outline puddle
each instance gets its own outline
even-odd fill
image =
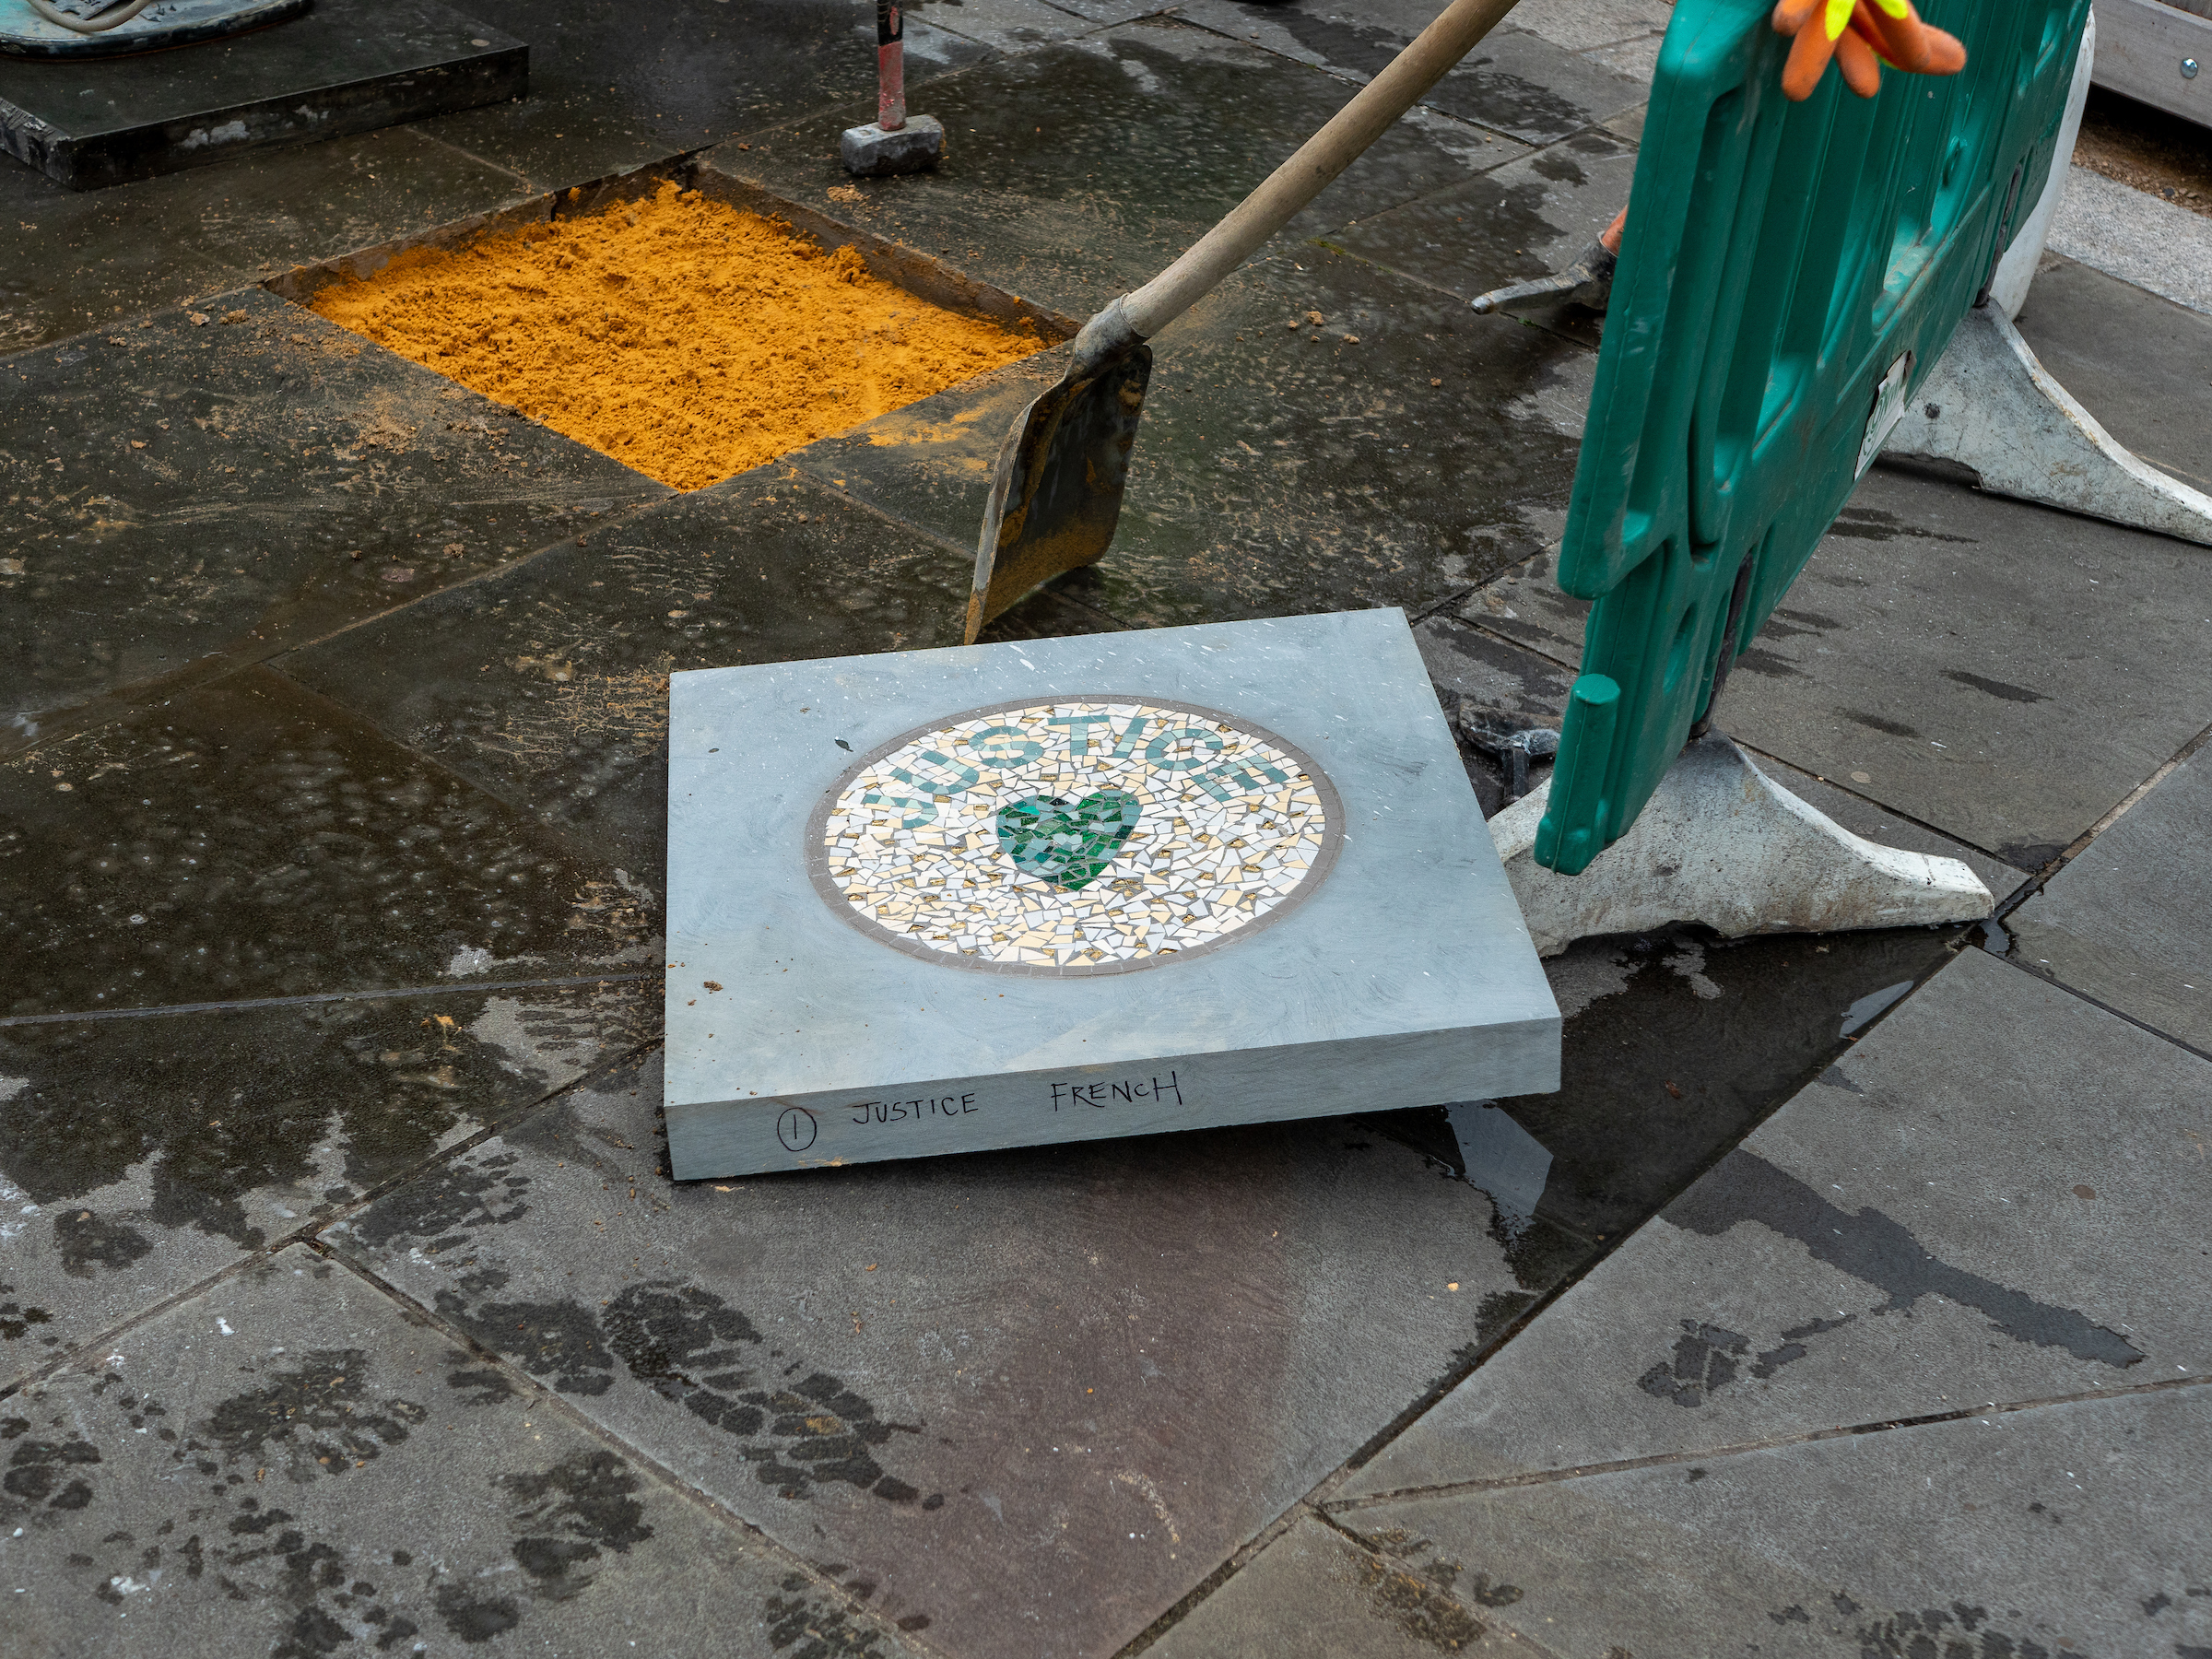
[[[548,206],[550,217],[448,245],[422,245],[394,253],[375,270],[321,285],[305,302],[321,316],[496,400],[676,489],[696,489],[1031,355],[1051,342],[1032,320],[952,311],[894,282],[852,241],[834,247],[782,218],[663,180],[648,194],[589,213],[559,211],[582,201],[581,191]]]
[[[1508,1239],[1517,1239],[1531,1224],[1552,1167],[1552,1154],[1505,1112],[1483,1101],[1450,1104],[1444,1110],[1459,1148],[1464,1179],[1489,1194]]]
[[[1906,981],[1872,992],[1850,1004],[1843,1015],[1839,1037],[1851,1038],[1872,1022],[1912,991],[1913,982]]]

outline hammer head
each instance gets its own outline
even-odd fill
[[[841,140],[841,161],[848,172],[857,177],[881,176],[934,170],[944,153],[944,131],[938,120],[925,115],[912,115],[898,129],[887,130],[874,123],[843,131]]]

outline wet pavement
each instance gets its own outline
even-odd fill
[[[914,251],[942,282],[1005,292],[1070,326],[1176,253],[1427,22],[1429,4],[934,0],[907,24],[912,100],[949,132],[938,174],[850,184],[830,152],[868,105],[867,18],[842,4],[493,4],[463,9],[533,44],[530,99],[84,194],[0,167],[15,250],[0,294],[0,1648],[9,1653],[714,1653],[768,1655],[1806,1654],[2192,1659],[2212,1650],[2202,1227],[2212,1130],[2212,915],[2206,900],[2212,558],[2195,548],[1877,468],[1731,685],[1718,719],[1783,783],[1863,836],[1968,860],[2001,903],[1989,927],[1720,941],[1694,927],[1581,942],[1547,965],[1567,1024],[1559,1094],[1145,1139],[677,1185],[658,1115],[667,675],[680,669],[955,644],[990,465],[1008,419],[1058,368],[1054,350],[680,497],[290,303],[300,269],[623,195],[672,167]],[[1600,333],[1586,312],[1474,318],[1465,299],[1571,256],[1626,200],[1661,0],[1530,0],[1275,243],[1164,335],[1115,550],[997,622],[1002,640],[1377,606],[1406,609],[1447,713],[1556,724],[1573,677],[1583,611],[1549,582]],[[2201,478],[2212,321],[2054,255],[2021,328],[2100,420],[2177,477]],[[1488,811],[1505,780],[1471,744],[1465,762]]]

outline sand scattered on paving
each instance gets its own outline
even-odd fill
[[[451,249],[411,249],[370,278],[326,288],[312,302],[316,312],[677,489],[696,489],[1037,351],[1047,343],[1034,332],[946,312],[870,275],[855,249],[828,253],[785,226],[665,183],[652,198]]]

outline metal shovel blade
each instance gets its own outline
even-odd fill
[[[989,622],[1041,582],[1102,558],[1113,538],[1151,366],[1150,347],[1133,340],[1103,354],[1078,351],[1065,377],[1030,404],[1000,452],[981,533],[964,639],[971,644]]]

